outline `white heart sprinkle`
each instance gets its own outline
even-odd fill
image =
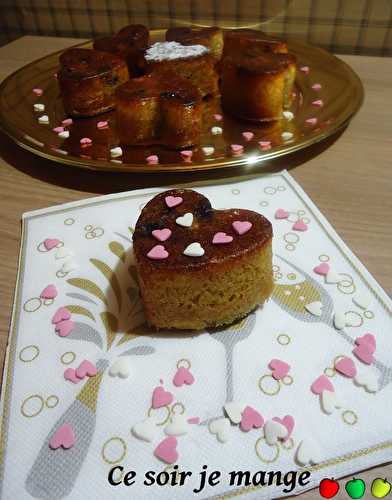
[[[271,419],[267,421],[264,425],[264,436],[267,443],[271,446],[277,444],[279,439],[283,439],[288,436],[288,431],[286,427],[280,423]]]
[[[62,266],[61,269],[64,273],[68,273],[79,268],[78,264],[72,259],[69,259],[65,261]]]
[[[239,403],[233,402],[229,402],[224,405],[224,409],[231,422],[234,424],[239,424],[242,418],[242,413],[245,409],[245,405]]]
[[[57,260],[62,259],[68,257],[72,257],[74,256],[74,252],[70,249],[64,246],[59,248],[58,249],[55,254],[55,257]]]
[[[322,462],[322,454],[320,446],[314,441],[308,438],[301,441],[297,449],[295,458],[298,463],[303,466],[310,464],[316,464]]]
[[[371,300],[370,296],[369,295],[365,293],[361,293],[357,292],[353,299],[352,299],[354,303],[355,304],[359,307],[365,310],[369,307]]]
[[[173,415],[169,424],[165,427],[164,431],[167,435],[174,436],[179,436],[187,434],[189,431],[190,425],[187,420],[189,418],[184,414],[176,414]]]
[[[109,374],[113,377],[117,376],[125,379],[126,377],[127,379],[130,374],[130,360],[126,357],[121,357],[111,366],[109,370]]]
[[[290,111],[283,111],[283,115],[286,120],[290,121],[294,118],[294,114]]]
[[[193,214],[189,212],[187,213],[186,213],[182,216],[176,218],[176,223],[181,226],[186,227],[191,227],[193,223]]]
[[[112,148],[110,150],[111,157],[114,158],[121,156],[122,156],[123,152],[120,146]]]
[[[320,396],[320,400],[323,411],[328,414],[332,414],[336,408],[341,408],[341,404],[339,403],[335,392],[332,392],[328,390],[323,390]]]
[[[193,242],[187,246],[183,252],[184,255],[192,257],[199,257],[203,256],[205,252],[202,246],[197,242]]]
[[[67,130],[63,131],[59,133],[58,134],[59,137],[62,138],[68,138],[70,134],[71,133]]]
[[[378,381],[377,377],[373,372],[369,371],[365,372],[366,371],[360,371],[362,372],[357,371],[357,373],[355,377],[354,378],[354,382],[357,386],[364,387],[364,388],[367,392],[374,393],[378,391]]]
[[[39,112],[43,112],[45,109],[45,105],[41,103],[36,103],[32,106],[34,107],[34,111]]]
[[[329,270],[326,276],[325,277],[325,282],[329,284],[335,284],[340,282],[341,280],[341,276],[332,270]]]
[[[309,303],[304,306],[307,311],[313,315],[316,316],[320,317],[322,314],[322,303],[319,301],[314,301],[316,302]]]
[[[151,442],[154,440],[158,433],[159,428],[157,426],[154,418],[150,417],[134,425],[131,430],[133,435],[139,439],[149,442]]]
[[[282,132],[281,136],[284,141],[287,141],[293,138],[293,133],[285,131],[286,132]]]
[[[334,320],[333,318],[335,328],[338,330],[342,330],[346,325],[346,317],[344,313],[339,311],[336,311],[334,314]]]
[[[48,115],[42,115],[38,118],[38,122],[41,124],[49,124],[49,119]]]
[[[230,434],[231,428],[230,419],[223,417],[212,421],[209,425],[209,432],[214,435],[216,435],[217,440],[222,443],[224,443],[228,441]]]
[[[218,135],[222,134],[223,130],[221,127],[217,126],[213,126],[211,129],[212,134],[214,135]]]
[[[204,146],[206,147],[202,147],[202,150],[205,155],[208,156],[214,153],[215,149],[214,147],[210,146]]]

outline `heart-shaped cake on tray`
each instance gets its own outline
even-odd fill
[[[135,256],[140,288],[148,323],[157,328],[190,329],[194,330],[225,325],[243,317],[257,306],[262,305],[272,292],[273,286],[272,261],[272,224],[259,213],[244,209],[214,210],[206,197],[192,190],[175,189],[158,194],[145,205],[137,222],[133,237]]]

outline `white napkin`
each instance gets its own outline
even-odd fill
[[[301,466],[296,459],[299,444],[314,447],[310,457],[319,464],[304,466],[311,472],[310,483],[294,488],[295,494],[315,486],[325,477],[341,477],[392,459],[390,402],[392,396],[391,327],[391,301],[342,241],[291,176],[287,172],[236,183],[196,188],[217,208],[248,208],[262,213],[274,223],[273,243],[276,286],[273,299],[239,325],[214,336],[207,332],[196,335],[143,335],[143,318],[132,267],[131,233],[143,205],[162,189],[150,189],[95,198],[24,214],[20,263],[2,395],[2,427],[3,458],[1,470],[2,498],[88,499],[111,498],[163,499],[202,498],[240,494],[257,500],[281,495],[284,485],[251,489],[229,484],[229,471],[301,471]],[[186,435],[177,437],[178,470],[193,472],[183,486],[145,486],[143,482],[146,471],[174,470],[154,456],[154,449],[166,436],[163,425],[157,426],[153,443],[140,440],[131,433],[131,428],[151,415],[161,424],[168,416],[170,408],[173,413],[185,412],[187,417],[199,417],[202,425],[190,424]],[[208,429],[208,420],[224,416],[223,405],[231,400],[253,408],[266,420],[290,415],[296,420],[291,440],[271,446],[265,442],[261,428],[243,432],[238,425],[231,425],[227,442],[221,443]],[[320,406],[320,399],[309,387],[326,369],[342,407],[327,415]],[[377,393],[371,393],[332,369],[337,356],[350,356],[361,376],[376,379]],[[352,354],[355,339],[369,332],[376,338],[375,363],[368,367]],[[58,337],[50,320],[59,306],[69,306],[76,326],[68,337]],[[51,450],[47,442],[64,422],[72,425],[76,443],[68,450]],[[96,364],[101,374],[75,384],[63,378],[66,368],[77,368],[84,359]],[[108,471],[117,464],[137,473],[133,486],[112,486],[107,482]],[[174,396],[172,404],[150,411],[153,389],[161,385]],[[221,473],[218,483],[195,494],[203,466]],[[283,382],[274,380],[268,365],[273,358],[287,362],[291,368]],[[195,383],[178,387],[172,383],[179,366],[190,370]],[[48,284],[55,284],[58,294],[53,303],[38,298]],[[349,323],[341,332],[333,327],[333,316],[337,310]],[[329,283],[312,269],[324,262],[330,266]],[[48,251],[43,243],[47,239],[59,239],[58,247]],[[304,232],[292,228],[300,219],[308,227]],[[288,218],[275,219],[277,209],[288,211]],[[301,304],[316,312],[322,303],[321,317],[310,313]],[[134,330],[139,336],[123,337],[127,330]],[[122,376],[109,376],[109,367]],[[364,309],[352,300],[367,302]]]

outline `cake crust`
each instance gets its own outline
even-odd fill
[[[92,116],[114,109],[114,95],[115,89],[129,78],[127,67],[124,61],[115,55],[91,49],[77,48],[70,48],[60,55],[60,70],[58,74],[58,81],[66,113],[73,116]]]
[[[184,45],[191,45],[198,44],[203,45],[209,48],[213,57],[218,61],[222,58],[223,42],[223,32],[221,28],[214,26],[212,27],[197,28],[193,27],[176,27],[168,29],[165,36],[167,41],[177,41]]]
[[[276,120],[281,118],[283,110],[289,107],[292,101],[292,93],[296,72],[296,58],[293,54],[269,53],[265,53],[255,56],[250,56],[245,54],[225,58],[223,62],[221,90],[222,106],[227,112],[241,119],[260,121]],[[239,88],[244,89],[243,93],[238,91]]]
[[[116,90],[116,124],[120,141],[124,144],[162,144],[175,149],[194,145],[198,142],[201,133],[202,117],[201,95],[195,87],[187,80],[172,72],[163,72],[158,75],[152,74],[130,80]]]

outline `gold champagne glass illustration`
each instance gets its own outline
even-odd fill
[[[345,339],[350,345],[355,345],[355,338],[351,337],[346,331],[336,329],[333,324],[334,304],[332,297],[322,285],[306,272],[284,258],[275,254],[275,258],[281,261],[303,278],[299,283],[293,284],[281,284],[275,283],[272,299],[278,305],[286,312],[300,321],[327,324],[336,333]],[[379,391],[392,381],[392,368],[377,360],[372,364],[379,371],[379,378],[378,385]],[[314,302],[321,302],[321,316],[316,316],[310,313],[305,307],[308,304]]]

